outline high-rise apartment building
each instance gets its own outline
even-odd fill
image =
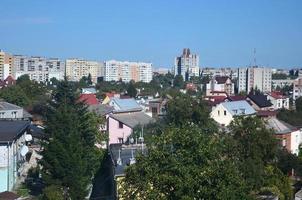
[[[0,80],[2,80],[6,79],[9,75],[13,76],[14,72],[13,61],[13,56],[5,52],[0,50]]]
[[[182,75],[184,80],[189,80],[191,76],[192,77],[201,75],[200,74],[199,61],[199,56],[196,54],[191,54],[189,48],[185,48],[183,51],[183,53],[180,57],[176,57],[175,60],[174,71],[174,75]]]
[[[50,81],[51,78],[55,78],[61,81],[64,77],[65,70],[65,66],[64,62],[56,58],[52,58],[36,57],[30,57],[22,55],[14,55],[13,59],[13,63],[15,71],[15,77],[16,79],[21,76],[24,75],[28,75],[30,79],[39,82],[45,82]]]
[[[271,92],[272,82],[272,75],[271,68],[257,67],[242,68],[239,68],[238,71],[238,82],[237,80],[238,86],[238,92],[242,92],[243,91],[248,93],[253,89],[257,89],[261,91],[262,92]]]
[[[94,83],[97,83],[97,78],[100,76],[102,76],[102,67],[103,67],[102,63],[96,61],[92,61],[80,59],[67,59],[66,62],[66,76],[69,80],[74,81],[78,81],[84,76],[88,77],[90,73],[93,84]]]
[[[152,79],[152,63],[137,62],[119,61],[114,60],[110,60],[105,62],[105,81],[117,81],[121,80],[125,82],[129,82],[129,81],[133,80],[136,82],[142,81],[147,83],[151,81]]]

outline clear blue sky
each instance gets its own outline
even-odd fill
[[[189,47],[191,51],[200,54],[200,66],[245,66],[251,64],[253,59],[253,49],[257,48],[257,64],[278,67],[287,67],[302,66],[302,0],[210,0],[206,1],[200,0],[1,0],[0,9],[0,49],[16,54],[37,55],[62,58],[77,57],[99,60],[115,59],[137,61],[146,61],[153,62],[155,67],[169,67],[173,65],[175,56],[179,55],[184,47]]]

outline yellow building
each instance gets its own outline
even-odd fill
[[[95,61],[91,61],[80,59],[67,59],[66,62],[66,78],[67,76],[68,80],[75,81],[80,81],[80,79],[84,76],[88,77],[89,73],[91,75],[92,81],[93,83],[97,83],[97,77],[100,75],[101,71],[102,64],[99,62]]]
[[[3,80],[7,78],[7,76],[11,75],[11,76],[15,77],[12,75],[14,74],[13,65],[13,56],[3,51],[0,51],[0,79]]]

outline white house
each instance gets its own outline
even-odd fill
[[[226,76],[215,76],[214,78],[209,81],[210,82],[206,84],[206,95],[208,96],[212,95],[213,92],[223,92],[229,95],[234,94],[234,84],[230,78]]]
[[[211,118],[213,118],[216,122],[220,124],[220,125],[227,126],[231,123],[235,116],[254,115],[256,112],[252,106],[246,101],[244,100],[239,101],[225,102],[221,103],[214,108],[210,114]]]
[[[289,109],[289,97],[282,95],[282,93],[278,92],[272,92],[267,94],[267,99],[270,100],[270,101],[273,105],[273,107],[275,110],[285,108],[285,109]]]
[[[16,105],[3,101],[0,100],[0,119],[26,119],[26,120],[30,118],[32,116],[22,108]]]
[[[0,120],[0,192],[7,191],[11,191],[15,185],[20,173],[22,172],[25,160],[25,156],[28,151],[28,147],[26,146],[26,142],[31,140],[31,135],[27,134],[29,129],[30,123],[29,121],[13,120],[7,121],[9,120]]]

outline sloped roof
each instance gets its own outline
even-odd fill
[[[138,111],[142,110],[142,109],[139,104],[135,101],[136,100],[132,98],[122,99],[114,97],[111,100],[111,101],[113,105],[117,105],[118,109],[117,109],[113,111],[119,112],[134,111]]]
[[[297,130],[297,128],[282,121],[274,117],[273,118],[269,118],[266,122],[267,122],[266,125],[267,127],[272,129],[274,130],[276,134],[282,134],[289,133],[293,131]]]
[[[220,104],[224,107],[234,116],[244,115],[248,115],[255,114],[256,112],[254,109],[247,101],[243,100],[242,101],[238,101],[224,102]],[[241,112],[244,111],[244,113]]]
[[[283,95],[282,92],[276,91],[272,92],[268,94],[275,99],[284,99],[287,97]]]
[[[13,120],[15,121],[5,120],[0,120],[0,142],[11,142],[20,134],[21,134],[29,127],[30,123],[29,121]]]
[[[273,105],[272,104],[268,99],[267,101],[267,96],[262,94],[258,94],[252,95],[254,94],[249,94],[248,96],[255,104],[261,108],[265,107],[269,107]]]
[[[0,110],[13,110],[24,109],[14,104],[9,103],[4,101],[0,101]]]
[[[99,115],[103,116],[113,112],[114,108],[108,105],[101,104],[97,104],[95,105],[90,105],[88,108],[89,111],[94,112]]]
[[[135,112],[131,113],[126,113],[110,114],[110,117],[120,122],[121,122],[131,128],[133,128],[137,126],[138,125],[146,125],[150,123],[154,122],[154,119],[148,115],[142,112]]]
[[[95,105],[100,103],[98,101],[95,94],[81,94],[79,98],[79,102],[80,101],[88,105]]]
[[[228,96],[228,99],[231,101],[236,101],[245,100],[246,98],[246,96],[239,95],[235,95],[233,96]]]
[[[230,78],[227,76],[216,76],[215,79],[216,80],[218,84],[223,84]]]
[[[82,88],[82,92],[88,92],[94,94],[96,93],[96,89],[94,88]]]

